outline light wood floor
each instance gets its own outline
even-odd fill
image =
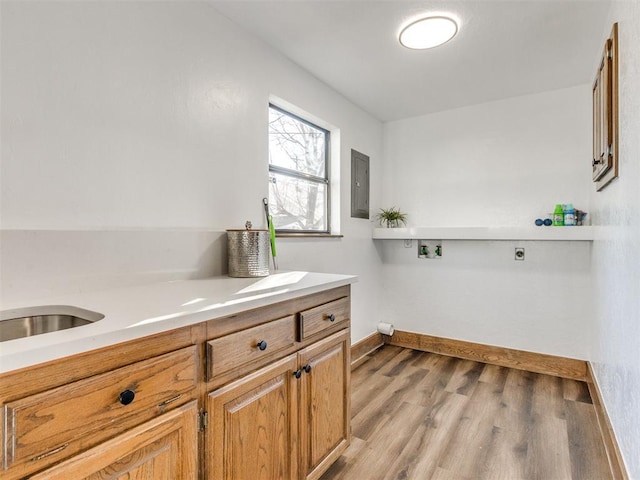
[[[404,480],[457,479],[603,480],[611,478],[591,399],[586,383],[385,345],[352,373],[352,444],[321,479],[375,480],[390,479]]]

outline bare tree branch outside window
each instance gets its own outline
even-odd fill
[[[273,217],[275,228],[280,231],[317,232],[328,232],[328,200],[329,190],[327,165],[329,132],[274,106],[269,107],[269,165],[270,175],[269,198],[269,208]]]

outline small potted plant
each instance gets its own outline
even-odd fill
[[[402,213],[399,208],[393,207],[387,209],[380,209],[380,213],[377,214],[376,217],[380,225],[386,225],[387,228],[395,228],[400,226],[400,222],[401,223],[406,226],[407,215],[406,213]]]

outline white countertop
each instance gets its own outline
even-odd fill
[[[262,278],[233,278],[225,276],[196,280],[184,280],[63,296],[47,299],[40,299],[34,304],[2,304],[2,310],[43,305],[71,305],[103,314],[105,318],[94,323],[70,329],[7,341],[0,343],[0,373],[6,372],[60,358],[229,315],[356,282],[357,276],[293,271],[275,273]]]

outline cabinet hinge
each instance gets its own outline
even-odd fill
[[[203,431],[207,428],[208,424],[208,415],[207,411],[203,410],[200,410],[198,424],[199,422],[199,431]]]

